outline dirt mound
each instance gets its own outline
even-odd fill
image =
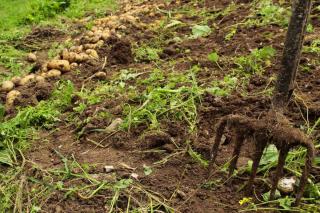
[[[109,65],[110,65],[125,64],[123,65],[129,64],[133,62],[133,58],[132,47],[130,41],[126,39],[120,39],[116,37],[112,37],[96,52],[103,57],[107,57],[107,61]]]

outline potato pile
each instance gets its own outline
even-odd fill
[[[113,15],[94,21],[94,25],[91,30],[89,30],[83,34],[81,38],[75,39],[75,45],[68,49],[64,49],[59,55],[52,60],[48,61],[42,63],[40,70],[35,73],[20,77],[16,76],[9,80],[2,82],[0,89],[2,93],[6,93],[6,108],[12,108],[14,104],[14,100],[21,96],[21,92],[16,89],[22,86],[26,86],[33,85],[30,83],[43,83],[50,79],[54,79],[58,78],[62,75],[77,69],[81,63],[87,62],[90,60],[98,60],[99,56],[96,50],[104,45],[105,41],[109,39],[112,35],[121,38],[119,31],[127,29],[128,24],[140,28],[146,28],[145,24],[139,21],[138,15],[142,13],[150,13],[152,6],[133,6],[129,4],[124,7],[125,12],[118,15]],[[29,63],[34,63],[38,61],[37,55],[34,53],[29,53],[26,59]],[[93,76],[93,78],[102,79],[106,79],[106,74],[100,71]]]

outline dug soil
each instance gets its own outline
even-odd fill
[[[155,195],[176,212],[191,213],[226,212],[238,212],[240,208],[239,200],[248,196],[241,189],[250,175],[246,173],[227,180],[227,173],[217,168],[209,178],[207,168],[195,161],[186,151],[186,141],[197,152],[208,160],[215,133],[215,126],[221,117],[231,114],[237,114],[257,119],[269,110],[271,102],[269,96],[260,94],[273,87],[274,81],[269,81],[277,72],[277,63],[280,59],[286,31],[274,24],[267,27],[239,28],[233,39],[226,41],[225,36],[229,31],[228,27],[242,20],[248,15],[251,1],[238,0],[204,1],[194,4],[187,0],[163,4],[164,1],[149,1],[139,3],[126,1],[122,4],[116,14],[122,14],[128,5],[138,7],[149,6],[153,8],[150,12],[138,14],[140,22],[148,26],[155,25],[166,18],[168,11],[176,11],[187,3],[199,11],[204,8],[212,12],[222,10],[233,1],[240,5],[237,10],[208,23],[215,30],[207,38],[187,39],[180,42],[164,42],[161,63],[135,61],[131,50],[133,45],[147,42],[159,37],[167,38],[147,27],[125,26],[122,38],[112,38],[97,50],[100,60],[81,64],[78,73],[71,72],[63,75],[64,79],[71,80],[78,90],[83,87],[94,88],[97,81],[89,78],[99,71],[106,71],[108,80],[122,69],[136,69],[142,71],[150,71],[158,67],[167,72],[173,69],[177,72],[184,73],[195,65],[199,65],[201,69],[196,78],[203,85],[210,84],[211,80],[221,79],[235,66],[231,63],[221,63],[221,69],[207,59],[208,54],[215,49],[222,57],[232,57],[247,54],[253,49],[271,45],[277,50],[277,55],[272,62],[273,66],[268,67],[264,76],[253,75],[244,90],[234,90],[230,96],[220,97],[208,94],[204,94],[198,106],[197,134],[190,134],[186,123],[173,121],[164,117],[161,121],[161,132],[144,133],[148,126],[141,125],[128,131],[120,131],[110,134],[89,130],[94,129],[103,129],[113,121],[106,119],[98,119],[88,122],[79,137],[79,126],[71,122],[67,116],[74,106],[67,110],[55,126],[54,131],[41,130],[38,137],[25,157],[30,162],[45,170],[64,167],[61,156],[74,159],[81,164],[95,165],[89,170],[89,174],[105,176],[105,166],[114,166],[117,179],[128,178],[132,173],[136,174],[134,181],[147,191]],[[320,115],[320,83],[318,78],[320,74],[320,66],[313,66],[309,72],[298,72],[296,97],[292,102],[286,115],[295,127],[304,126],[307,115],[310,123],[314,122]],[[101,191],[90,199],[75,195],[69,197],[57,190],[41,203],[42,212],[108,212],[106,200],[112,200],[110,193]],[[89,107],[82,113],[83,119],[101,111],[109,112],[115,117],[123,117],[122,107],[130,98],[121,96],[106,99],[101,103]],[[38,101],[48,98],[51,88],[34,85],[35,90],[20,88],[26,100],[18,105],[36,105]],[[24,47],[34,46],[37,40],[62,38],[60,31],[46,29],[35,29],[34,33],[27,37]],[[192,16],[182,13],[175,17],[189,25],[177,29],[173,36],[183,38],[191,33],[191,26],[201,20],[201,16],[196,13]],[[217,165],[222,166],[231,159],[233,145],[230,141],[231,132],[226,136],[218,154]],[[261,199],[260,195],[268,191],[268,185],[258,178],[250,196]],[[247,140],[240,155],[244,166],[254,153],[252,142]],[[121,194],[114,212],[126,211],[129,197]],[[320,34],[320,19],[313,19],[314,32],[307,36]],[[310,54],[303,54],[302,67],[318,56]],[[145,192],[135,192],[136,202],[144,201]],[[144,165],[152,167],[152,172],[149,176],[145,174]],[[37,177],[38,173],[30,166],[30,175]],[[164,207],[158,206],[159,212],[165,212]],[[36,186],[29,182],[29,190]],[[272,34],[272,38],[266,38],[266,34]],[[173,58],[176,63],[171,68]],[[315,176],[320,171],[312,171]]]

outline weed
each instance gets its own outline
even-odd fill
[[[226,75],[222,81],[218,80],[212,81],[212,86],[207,88],[206,87],[206,92],[216,96],[227,96],[236,88],[238,80],[236,77],[232,77],[231,75]]]
[[[160,59],[160,58],[159,54],[162,53],[162,49],[158,48],[154,48],[146,45],[144,44],[139,47],[134,49],[135,60],[138,61],[156,61]]]
[[[253,10],[253,14],[247,18],[247,19],[244,24],[245,26],[250,27],[256,26],[258,27],[270,25],[275,24],[273,25],[278,25],[282,27],[288,26],[290,14],[289,10],[278,5],[273,3],[271,0],[263,0],[261,1],[257,1],[256,5]]]
[[[195,67],[188,71],[187,75],[174,75],[170,76],[166,85],[162,86],[156,86],[152,88],[149,88],[149,91],[144,91],[143,95],[137,99],[142,102],[142,105],[138,107],[127,105],[125,108],[126,119],[122,127],[125,129],[129,129],[134,126],[144,123],[149,125],[151,129],[155,129],[159,128],[159,119],[163,117],[172,117],[178,120],[183,120],[187,122],[191,131],[195,130],[197,119],[197,110],[196,103],[200,101],[200,97],[203,92],[197,84],[195,77],[195,73],[199,68]],[[178,82],[180,84],[189,84],[189,86],[177,86]],[[153,80],[154,76],[151,76],[152,80],[146,80],[149,81]]]
[[[303,51],[303,52],[308,53],[314,53],[318,55],[320,55],[320,39],[317,39],[312,41],[310,46],[304,46]]]
[[[261,75],[264,71],[264,68],[269,66],[271,65],[271,61],[270,61],[275,54],[276,50],[269,46],[258,49],[254,49],[249,55],[245,56],[241,56],[234,59],[234,62],[237,66],[236,73],[247,76],[248,75],[257,74]]]

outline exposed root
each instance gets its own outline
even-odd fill
[[[294,147],[301,146],[307,148],[307,153],[304,170],[300,180],[300,184],[297,192],[295,205],[299,205],[301,199],[303,195],[304,190],[312,164],[314,157],[315,149],[313,143],[298,129],[291,127],[288,121],[284,118],[282,114],[271,111],[267,116],[260,120],[251,119],[243,116],[235,115],[230,115],[223,117],[217,126],[217,132],[211,154],[211,165],[215,162],[219,148],[220,142],[226,128],[228,128],[235,131],[236,135],[235,140],[235,146],[232,160],[229,167],[229,177],[233,174],[240,153],[241,147],[245,138],[252,138],[252,140],[255,144],[256,150],[253,161],[251,176],[247,185],[247,189],[251,190],[264,149],[266,148],[268,144],[274,144],[280,152],[274,181],[272,185],[270,196],[270,200],[274,199],[275,192],[278,180],[282,175],[286,157],[290,149]]]

